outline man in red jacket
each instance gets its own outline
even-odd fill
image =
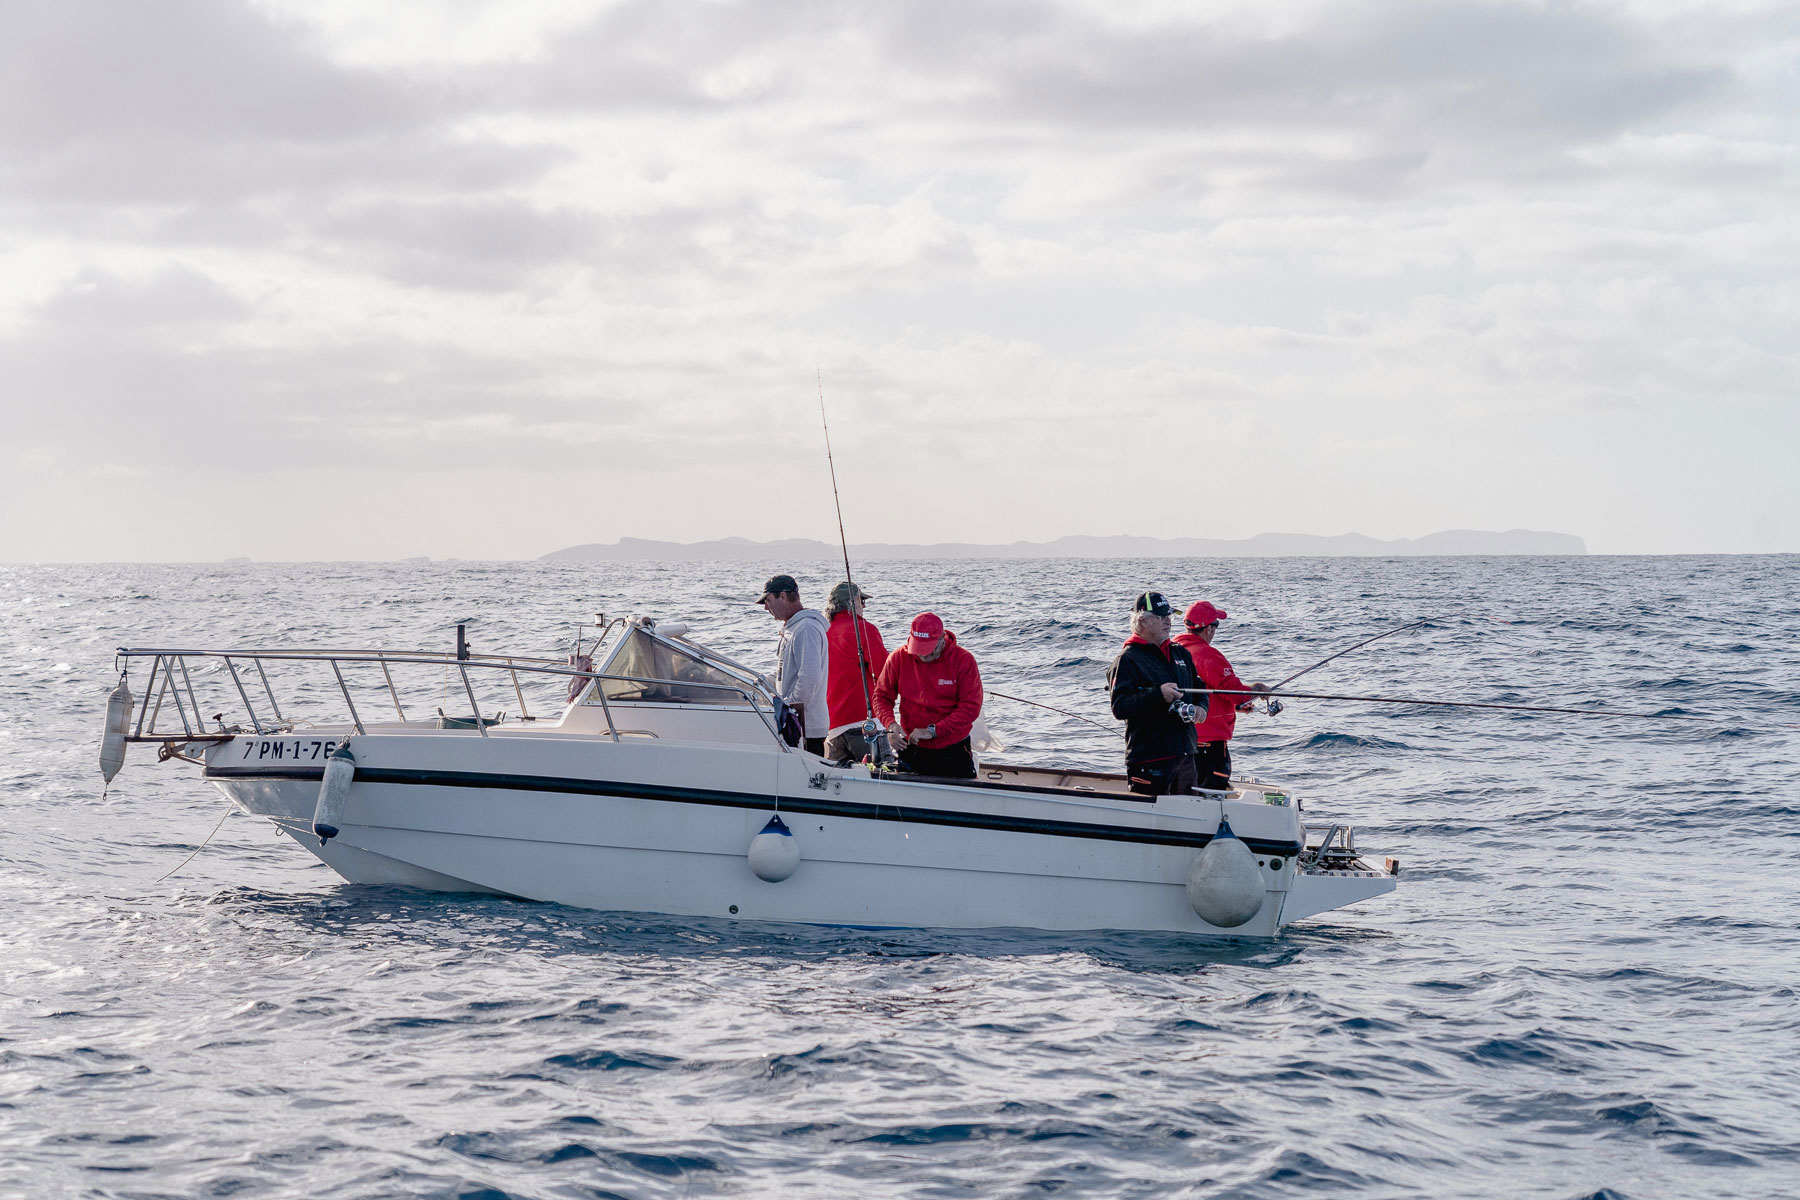
[[[983,687],[973,655],[961,647],[937,615],[927,612],[914,618],[904,647],[888,657],[875,688],[873,700],[877,719],[886,727],[889,743],[898,753],[901,770],[941,778],[974,778],[976,774],[970,739],[973,726],[983,707]]]
[[[873,749],[863,736],[863,722],[872,715],[870,705],[875,685],[889,655],[878,629],[862,617],[866,595],[856,584],[846,581],[835,586],[824,611],[829,621],[827,699],[830,726],[824,748],[824,758],[838,763],[863,761]]]
[[[1196,725],[1198,786],[1203,789],[1229,790],[1231,778],[1229,743],[1234,731],[1236,714],[1241,707],[1247,710],[1251,703],[1250,697],[1213,694],[1206,697],[1205,714]],[[1265,692],[1269,690],[1263,683],[1245,685],[1222,654],[1211,645],[1220,621],[1229,615],[1209,602],[1199,601],[1189,607],[1184,618],[1187,631],[1173,640],[1186,648],[1194,661],[1202,687],[1235,691]]]

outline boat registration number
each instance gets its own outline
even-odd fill
[[[239,761],[321,762],[329,757],[338,744],[337,740],[305,739],[253,739],[245,739],[243,753]]]

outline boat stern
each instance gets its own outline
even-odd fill
[[[1297,861],[1296,870],[1278,920],[1281,926],[1395,891],[1398,883],[1399,861],[1389,858],[1379,867],[1360,856],[1356,848],[1353,827],[1348,825],[1305,826],[1303,838],[1304,848]]]

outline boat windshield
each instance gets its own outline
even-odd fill
[[[747,687],[744,682],[692,655],[687,654],[666,643],[644,635],[641,630],[631,629],[605,667],[607,674],[673,681],[669,684],[634,682],[616,679],[597,680],[608,702],[635,701],[688,703],[745,706],[749,703],[736,689]],[[584,702],[599,704],[599,696],[592,689]]]

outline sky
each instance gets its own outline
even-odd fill
[[[1235,538],[1267,531],[1407,537],[1455,528],[1573,532],[1598,553],[1800,552],[1800,10],[1790,2],[1555,3],[918,0],[910,3],[259,0],[64,0],[9,7],[0,71],[0,561],[526,558],[584,541],[837,536],[818,405],[822,385],[851,542],[1009,542],[1081,534]]]

